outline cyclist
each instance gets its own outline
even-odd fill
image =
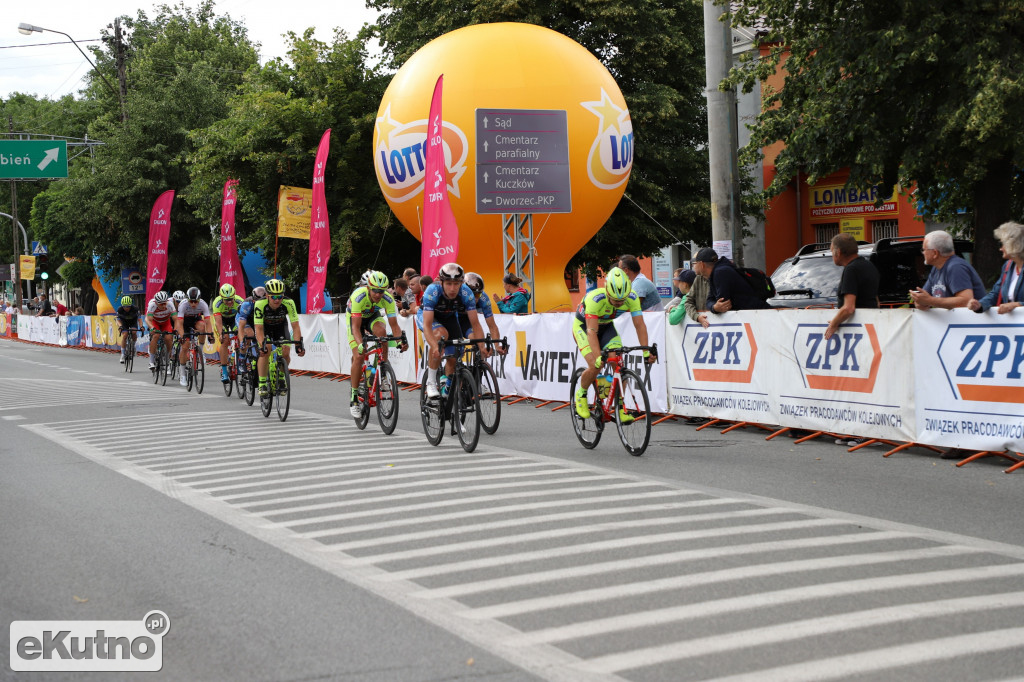
[[[348,305],[350,310],[347,314],[348,321],[349,345],[352,350],[350,412],[357,420],[361,415],[361,408],[356,398],[357,389],[362,375],[365,349],[362,340],[364,332],[380,337],[385,336],[384,319],[386,318],[391,327],[391,335],[400,337],[401,331],[397,322],[397,312],[394,298],[387,290],[390,281],[383,272],[373,271],[366,278],[367,284],[358,288],[350,296]],[[386,344],[381,351],[381,361],[386,363],[388,356],[388,348]],[[401,347],[403,353],[408,347],[408,343],[403,343]]]
[[[183,368],[188,366],[188,353],[191,343],[187,334],[194,329],[198,335],[197,340],[202,345],[208,330],[211,313],[208,304],[201,297],[199,288],[193,286],[186,291],[186,299],[181,302],[175,322],[177,333],[182,339],[179,362]],[[183,371],[180,378],[180,385],[184,386],[188,385],[185,371]],[[203,353],[200,347],[199,352]]]
[[[440,395],[435,380],[441,359],[440,339],[460,339],[471,331],[474,339],[484,337],[477,313],[476,302],[472,291],[465,283],[464,269],[455,262],[442,265],[437,281],[430,284],[424,292],[420,309],[417,313],[417,325],[422,332],[428,349],[426,397],[433,400]],[[456,348],[445,349],[447,374],[454,374]]]
[[[176,290],[172,295],[173,302],[176,310],[180,305],[183,300],[185,300],[186,296],[184,292],[180,290]]]
[[[267,297],[255,303],[253,314],[255,337],[260,353],[257,365],[259,376],[259,392],[261,397],[266,397],[269,393],[267,382],[268,358],[269,350],[263,347],[264,341],[269,339],[272,343],[279,340],[287,340],[289,336],[286,322],[290,323],[292,332],[291,337],[295,341],[298,355],[302,357],[305,353],[297,312],[293,300],[284,296],[285,287],[284,282],[278,279],[270,279],[265,286]],[[289,348],[286,344],[282,350],[287,365],[289,358]]]
[[[149,329],[164,332],[173,332],[176,313],[176,308],[166,292],[158,291],[148,305],[145,319]],[[153,371],[156,367],[155,359],[159,343],[169,344],[171,342],[161,334],[151,334],[150,343],[149,368]]]
[[[591,417],[586,395],[588,387],[594,383],[601,365],[600,350],[622,347],[621,340],[613,324],[614,318],[623,313],[630,314],[641,346],[648,345],[647,329],[641,311],[639,298],[632,288],[629,278],[622,269],[615,267],[606,274],[604,289],[595,289],[588,293],[578,306],[573,323],[573,335],[579,348],[587,363],[587,369],[583,372],[575,397],[575,409],[582,419]],[[647,363],[652,363],[657,359],[646,350],[642,352]],[[623,413],[619,415],[623,422],[633,421],[633,416]]]
[[[245,300],[237,295],[234,287],[230,283],[222,285],[219,291],[219,295],[213,301],[212,310],[214,321],[216,325],[217,337],[220,341],[219,346],[219,353],[221,368],[221,383],[230,383],[228,363],[228,344],[224,341],[225,328],[229,331],[235,329],[237,313]]]
[[[120,357],[119,364],[125,364],[127,355],[126,351],[128,328],[138,328],[138,322],[140,314],[140,310],[135,305],[132,296],[128,295],[124,295],[120,300],[120,305],[115,311],[119,328],[119,335]]]
[[[254,288],[251,296],[246,298],[240,307],[235,319],[238,329],[238,333],[239,337],[242,342],[242,352],[245,353],[250,345],[255,336],[253,325],[253,315],[255,303],[266,297],[266,290],[262,285]]]
[[[491,337],[496,340],[500,337],[500,333],[493,316],[493,312],[490,300],[484,291],[484,282],[481,276],[474,272],[465,273],[465,281],[473,293],[476,301],[476,308],[478,316],[482,315],[488,327]],[[507,352],[507,348],[499,347],[498,350],[499,354],[503,355]],[[489,357],[491,351],[486,348],[482,348],[485,357]]]

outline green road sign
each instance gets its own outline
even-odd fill
[[[0,140],[0,179],[67,178],[68,174],[67,141],[43,140]]]

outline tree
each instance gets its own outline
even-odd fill
[[[631,177],[625,193],[679,238],[706,241],[710,234],[706,115],[703,93],[705,78],[701,3],[691,0],[669,3],[653,0],[580,2],[569,0],[370,0],[367,4],[383,12],[372,31],[378,36],[389,66],[396,69],[424,44],[452,30],[479,23],[511,21],[542,25],[572,38],[594,54],[613,74],[628,105],[637,141]],[[616,258],[626,248],[638,254],[649,254],[676,240],[646,217],[630,200],[622,201],[607,223],[570,262],[570,268],[586,263],[590,272]]]
[[[54,184],[35,201],[41,209],[32,215],[35,228],[55,242],[64,240],[82,250],[71,254],[90,259],[95,251],[103,268],[118,269],[123,265],[146,263],[149,215],[154,201],[165,189],[177,190],[172,216],[168,287],[181,288],[198,283],[211,290],[217,279],[217,242],[210,221],[202,219],[202,207],[220,200],[192,187],[188,159],[193,150],[188,131],[207,126],[226,115],[228,98],[241,83],[246,71],[257,66],[257,53],[243,26],[226,16],[216,17],[211,0],[207,0],[195,8],[159,6],[152,20],[140,11],[136,18],[124,17],[127,34],[128,124],[122,124],[116,100],[111,97],[103,113],[90,125],[90,136],[106,143],[96,154],[94,167],[77,164],[68,180]],[[112,57],[103,52],[99,68],[108,68]]]
[[[848,166],[849,185],[863,190],[876,185],[886,196],[895,184],[917,188],[915,197],[942,219],[954,219],[962,208],[973,212],[976,265],[983,278],[995,277],[1000,263],[992,230],[1021,209],[1024,156],[1024,79],[1017,65],[1024,61],[1024,12],[1018,0],[938,0],[932,3],[849,0],[821,3],[794,3],[789,0],[741,0],[733,4],[736,23],[763,28],[764,45],[771,46],[764,58],[747,60],[734,70],[728,84],[741,84],[748,93],[756,80],[768,78],[786,57],[784,86],[778,91],[768,92],[743,159],[749,163],[759,157],[761,148],[781,141],[785,146],[776,161],[777,174],[765,196],[776,196],[799,171],[811,182]]]
[[[327,288],[337,294],[348,290],[363,270],[371,267],[395,274],[418,257],[419,244],[395,223],[371,172],[367,172],[376,109],[388,81],[378,70],[368,67],[365,38],[351,39],[339,31],[330,45],[314,39],[310,28],[301,37],[290,33],[291,46],[286,60],[276,59],[250,74],[230,103],[226,117],[192,134],[195,150],[190,157],[194,185],[205,196],[217,196],[226,178],[239,179],[236,218],[239,229],[237,238],[240,248],[259,249],[271,259],[276,249],[278,272],[294,290],[307,279],[308,241],[292,239],[276,240],[277,197],[280,185],[310,187],[315,153],[324,129],[332,129],[325,188],[331,227],[333,267],[328,269]],[[208,222],[219,224],[220,203],[203,206],[202,214]]]

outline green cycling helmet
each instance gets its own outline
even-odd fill
[[[128,307],[133,305],[133,299],[130,295],[126,295],[121,298],[120,302],[123,307]]]
[[[606,275],[605,280],[605,292],[609,298],[621,301],[625,299],[632,291],[631,283],[627,275],[622,269],[615,267],[610,270]]]
[[[384,290],[388,287],[389,283],[388,277],[382,272],[378,271],[373,271],[367,279],[367,286],[372,289]]]

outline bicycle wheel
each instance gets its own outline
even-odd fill
[[[256,360],[248,357],[247,362],[249,366],[246,371],[247,376],[246,380],[245,401],[251,407],[254,403],[258,388],[258,372],[256,368]]]
[[[477,403],[480,414],[481,427],[487,434],[492,435],[497,431],[500,422],[501,412],[501,396],[498,386],[498,382],[495,372],[488,363],[484,362],[476,367],[479,393],[477,397]]]
[[[170,366],[171,370],[170,379],[172,382],[178,379],[180,368],[180,345],[176,342],[172,344],[170,354]]]
[[[426,398],[427,373],[425,369],[421,379],[420,400],[420,412],[425,434],[429,443],[435,446],[441,442],[444,434],[444,425],[445,419],[443,402],[441,398],[430,400]]]
[[[157,338],[157,348],[154,360],[155,367],[153,370],[153,379],[155,384],[159,384],[162,377],[165,378],[166,374],[163,370],[165,360],[164,347],[162,337]]]
[[[370,413],[369,398],[369,390],[368,379],[366,375],[366,370],[364,365],[363,375],[359,382],[356,391],[356,401],[360,408],[360,416],[354,419],[356,427],[363,431],[368,423]],[[363,362],[369,362],[368,359]]]
[[[267,376],[267,396],[260,396],[260,406],[264,417],[269,417],[270,413],[273,408],[274,399],[276,391],[276,372],[275,367],[277,350],[275,349],[271,354],[268,361]]]
[[[286,420],[288,416],[290,405],[290,375],[287,364],[282,354],[277,355],[277,370],[276,385],[274,393],[277,414],[282,422]]]
[[[135,352],[135,343],[134,332],[130,332],[126,342],[126,353],[124,367],[126,373],[131,373],[132,371]]]
[[[635,371],[623,369],[620,373],[620,382],[615,401],[615,420],[621,443],[632,456],[640,456],[644,453],[649,443],[651,430],[650,407],[648,395],[640,376]]]
[[[389,363],[379,363],[377,371],[378,377],[375,393],[378,420],[384,433],[389,435],[393,433],[397,425],[399,409],[399,388],[396,376]]]
[[[201,394],[205,384],[205,357],[203,353],[202,346],[196,346],[195,353],[193,360],[193,370],[194,378],[197,394]]]
[[[229,354],[229,360],[227,365],[229,382],[222,384],[226,397],[230,397],[234,388],[235,380],[234,376],[235,360],[235,354],[233,350]]]
[[[451,390],[453,394],[452,407],[452,426],[466,452],[473,452],[478,443],[480,435],[480,413],[477,407],[476,399],[478,394],[477,385],[471,371],[466,368],[460,368],[456,373],[456,383]]]
[[[587,419],[581,418],[575,408],[575,397],[577,388],[584,369],[579,367],[573,375],[571,382],[569,400],[569,408],[575,434],[582,445],[588,449],[593,449],[599,442],[603,433],[602,411],[597,398],[596,389],[593,385],[588,390],[588,402],[591,407],[591,417]]]
[[[236,349],[234,352],[231,364],[234,381],[236,385],[236,392],[239,399],[245,400],[246,386],[248,375],[244,364],[245,356],[240,350]]]
[[[191,392],[194,385],[195,377],[195,373],[193,368],[196,364],[195,359],[195,350],[194,346],[195,342],[193,342],[186,356],[186,363],[180,368],[186,378],[186,383],[187,391]]]

